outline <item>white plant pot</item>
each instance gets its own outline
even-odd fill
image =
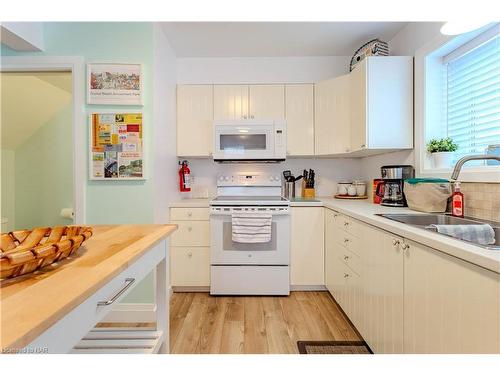
[[[434,163],[434,168],[439,169],[448,169],[452,167],[454,152],[434,152],[436,153],[432,153],[433,165]]]

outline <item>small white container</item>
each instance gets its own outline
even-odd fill
[[[361,196],[365,196],[367,187],[365,182],[361,181],[357,181],[353,183],[355,184],[357,194],[355,195]]]
[[[454,152],[436,152],[431,154],[434,166],[434,168],[439,169],[448,169],[452,167]]]
[[[356,196],[357,194],[357,190],[356,185],[353,184],[349,185],[349,186],[347,190],[348,190],[348,195],[351,196]]]
[[[337,194],[340,195],[348,195],[348,189],[351,184],[350,182],[339,182],[337,185]]]

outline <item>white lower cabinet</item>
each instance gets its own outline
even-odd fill
[[[172,288],[173,287],[189,291],[192,287],[195,292],[199,287],[208,288],[210,285],[210,247],[209,212],[208,208],[203,208],[171,208],[170,213],[171,223],[178,225],[178,230],[171,236],[170,261],[170,275]]]
[[[201,287],[210,285],[209,247],[171,247],[171,263],[173,266],[171,269],[171,285],[177,287]]]
[[[326,208],[325,217],[325,279],[327,288],[359,331],[374,353],[500,353],[500,274],[482,268],[441,252],[348,217]]]
[[[403,259],[401,245],[404,241],[400,238],[382,230],[367,225],[362,227],[363,235],[363,242],[359,248],[362,253],[363,273],[364,277],[363,284],[363,295],[364,323],[362,327],[358,328],[372,350],[376,353],[403,353]]]
[[[408,246],[404,255],[404,349],[405,353],[500,353],[500,275],[412,241],[406,241]]]
[[[315,287],[325,285],[324,274],[324,207],[291,207],[291,230],[290,253],[290,274],[292,287]]]

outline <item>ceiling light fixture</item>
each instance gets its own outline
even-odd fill
[[[440,30],[441,34],[448,35],[457,35],[469,32],[480,28],[488,24],[488,22],[475,20],[468,20],[466,21],[451,21],[447,22],[442,26]]]

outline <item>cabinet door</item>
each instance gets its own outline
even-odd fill
[[[335,222],[335,216],[339,214],[329,209],[325,209],[325,284],[328,290],[332,295],[335,299],[336,295],[334,286],[335,278],[335,270],[336,264],[338,257],[338,248],[336,238],[337,234],[337,230]]]
[[[249,115],[249,90],[248,85],[214,85],[214,120],[234,120],[247,119]]]
[[[279,119],[285,119],[285,106],[284,85],[249,85],[249,114],[251,119],[270,119],[274,120]]]
[[[291,285],[298,286],[314,286],[325,285],[324,278],[324,207],[291,207],[291,259],[290,263],[291,273]]]
[[[170,251],[171,269],[170,273],[171,277],[171,286],[177,286],[189,287],[192,286],[210,286],[210,274],[209,247],[171,247]]]
[[[367,147],[367,77],[367,60],[365,59],[361,62],[360,62],[350,74],[350,110],[351,132],[351,151],[355,151],[363,149]],[[376,94],[381,95],[381,92]]]
[[[177,88],[177,156],[204,156],[208,157],[211,154],[212,148],[213,98],[213,85],[179,85]]]
[[[350,88],[350,75],[345,75],[316,84],[315,89],[315,151],[316,155],[329,155],[350,152],[351,143],[350,118],[350,98],[349,94]]]
[[[367,128],[368,148],[376,149],[387,148],[401,149],[413,147],[413,64],[412,57],[404,56],[392,56],[388,57],[367,57],[367,106]]]
[[[365,260],[363,272],[364,294],[364,321],[360,332],[375,353],[403,353],[403,258],[401,246],[402,239],[382,230],[367,225],[363,228],[364,248],[363,256]]]
[[[404,254],[404,353],[500,353],[500,275],[412,241],[405,240],[408,246]]]
[[[285,96],[286,100],[285,107],[285,112],[287,127],[287,153],[292,156],[303,155],[314,155],[314,89],[312,84],[299,84],[295,85],[285,85]]]

